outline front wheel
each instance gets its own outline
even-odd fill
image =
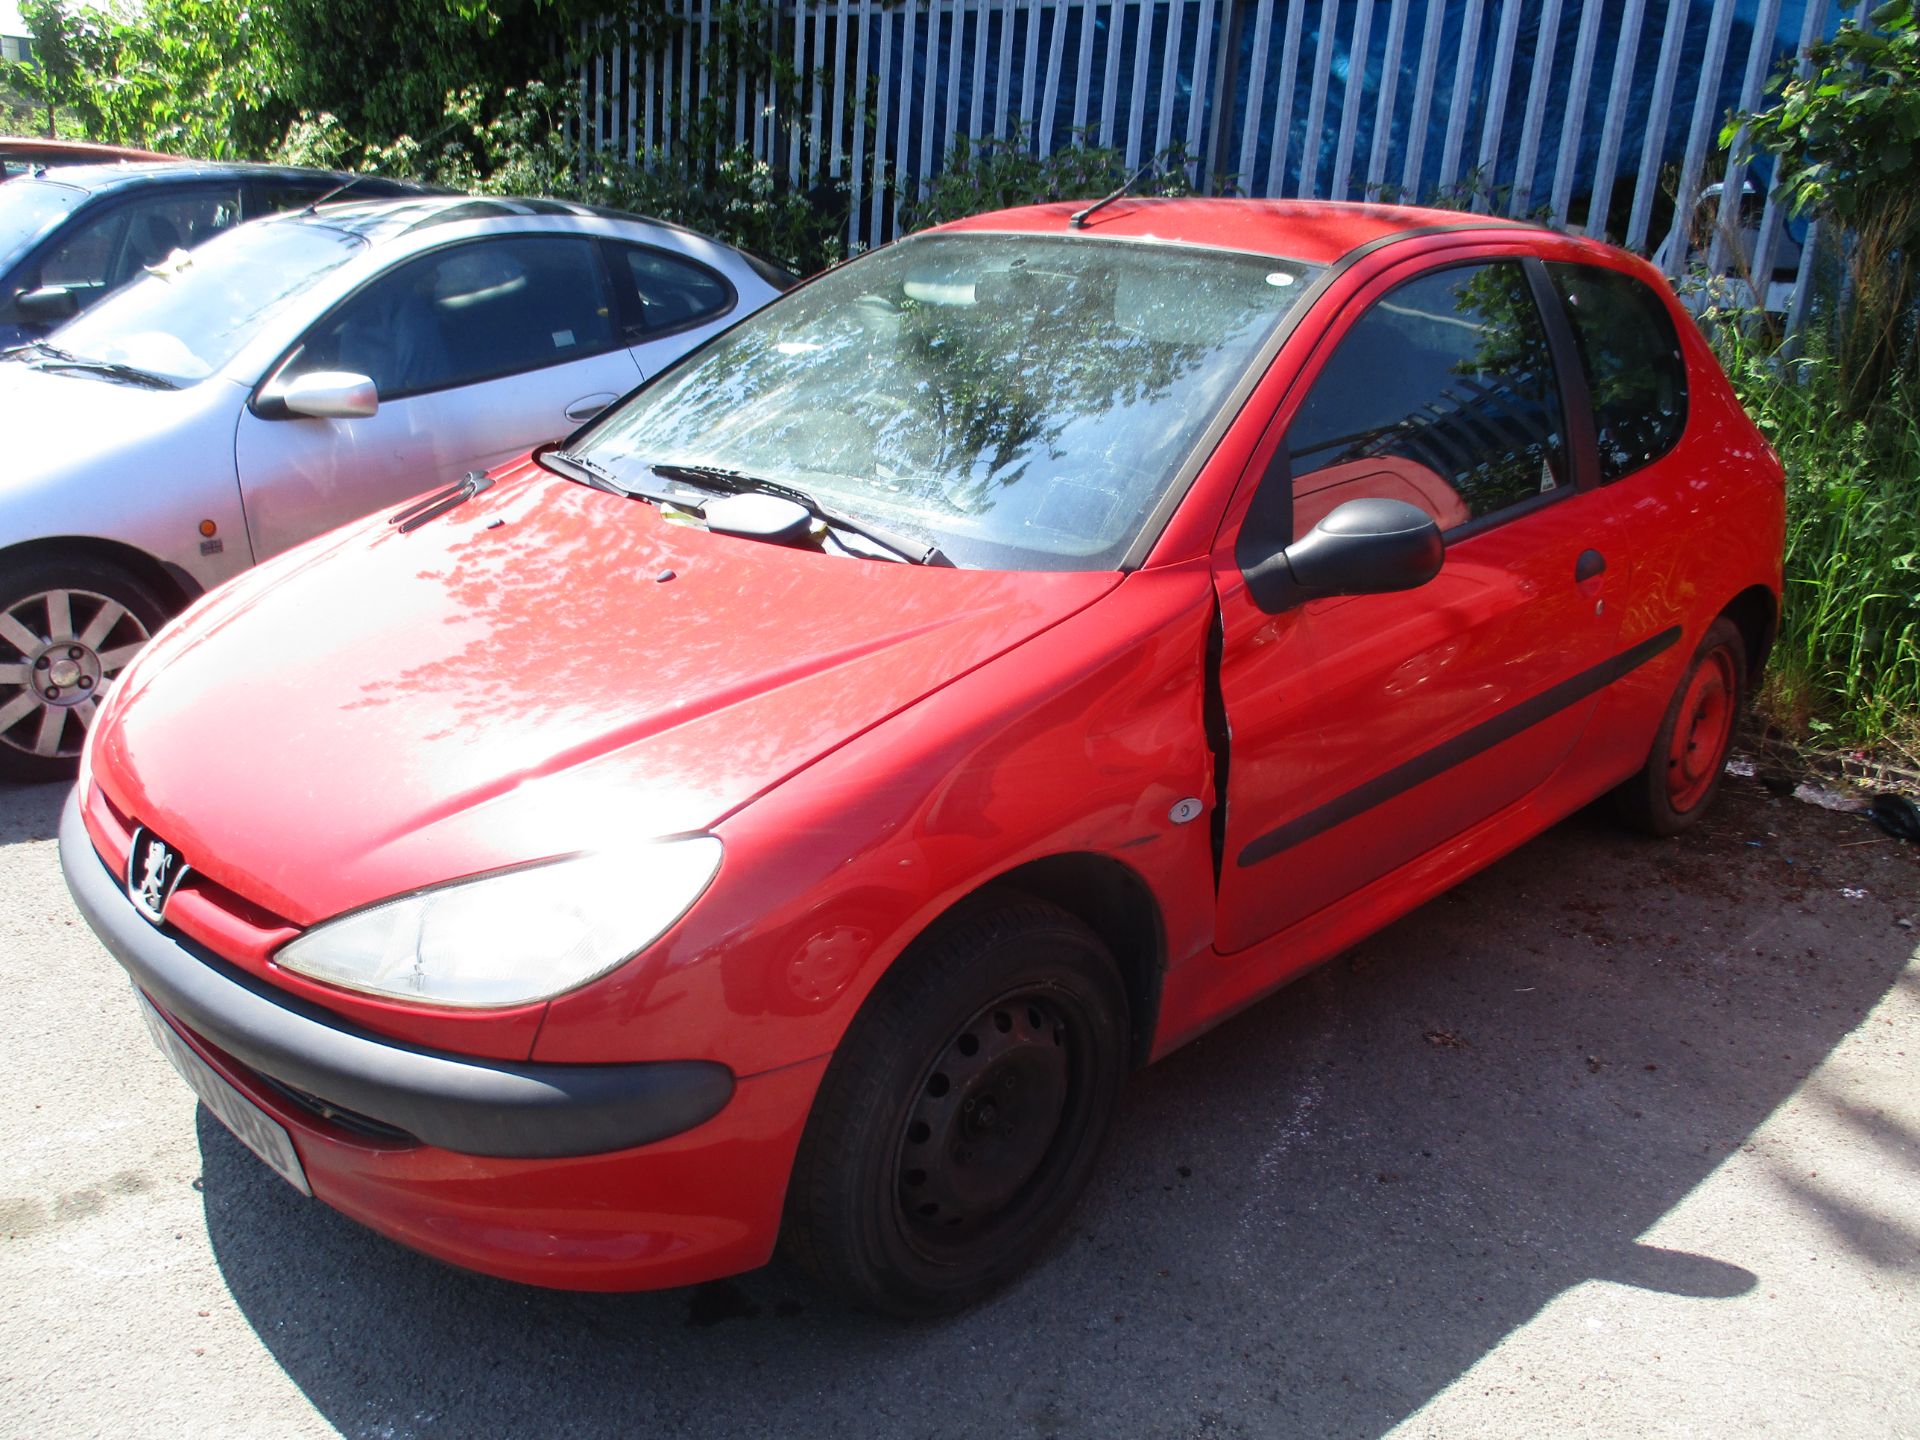
[[[1616,807],[1630,826],[1656,836],[1674,836],[1699,821],[1719,788],[1746,691],[1746,649],[1744,636],[1731,621],[1721,616],[1710,626],[1673,698],[1643,769],[1615,792]]]
[[[86,557],[31,560],[0,576],[0,779],[23,782],[54,781],[72,777],[86,733],[106,689],[164,621],[166,610],[147,586],[117,567]]]
[[[857,1016],[823,1079],[790,1181],[783,1244],[790,1256],[860,1305],[907,1317],[950,1313],[982,1297],[1020,1274],[1062,1224],[1088,1181],[1127,1069],[1128,1005],[1113,960],[1099,939],[1073,916],[1047,903],[1010,897],[937,926],[897,961]]]

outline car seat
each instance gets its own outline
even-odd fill
[[[128,273],[157,265],[182,246],[180,233],[176,226],[163,215],[151,211],[134,217],[129,233],[127,252],[129,262]]]

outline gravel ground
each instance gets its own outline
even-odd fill
[[[440,1268],[303,1199],[240,1148],[194,1101],[147,1039],[120,973],[74,915],[54,860],[58,789],[0,790],[0,981],[14,1006],[0,1040],[12,1100],[0,1121],[0,1433],[23,1435],[308,1436],[1379,1436],[1920,1436],[1920,852],[1863,824],[1732,780],[1704,834],[1665,844],[1628,839],[1587,813],[1134,1080],[1108,1156],[1069,1235],[1027,1281],[989,1305],[948,1323],[904,1327],[848,1312],[782,1266],[694,1291],[593,1298],[522,1289]]]

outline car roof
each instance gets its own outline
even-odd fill
[[[316,217],[320,222],[363,238],[375,244],[424,229],[474,220],[559,216],[634,220],[644,218],[561,200],[511,197],[478,197],[457,194],[366,200],[353,198],[350,191],[331,203]],[[296,211],[282,219],[308,219],[307,211]]]
[[[321,223],[360,237],[375,246],[442,226],[489,219],[559,217],[627,223],[672,232],[739,254],[776,289],[790,288],[795,278],[773,262],[717,238],[671,221],[608,207],[547,197],[518,197],[441,194],[357,201],[345,195],[319,211],[297,210],[268,218],[273,222]]]
[[[43,178],[47,181],[95,193],[136,186],[175,185],[253,178],[345,182],[352,176],[323,169],[238,162],[213,162],[190,160],[165,160],[62,165]],[[381,178],[383,186],[403,185],[409,183]]]
[[[0,136],[0,159],[26,163],[34,161],[65,166],[73,164],[139,160],[143,161],[180,163],[179,157],[134,147],[75,140],[39,137]]]
[[[1417,207],[1343,202],[1202,197],[1168,198],[1122,196],[1104,205],[1080,228],[1070,218],[1095,202],[1086,199],[991,212],[942,225],[935,232],[992,231],[1145,240],[1217,248],[1327,265],[1366,245],[1398,236],[1435,229],[1484,228],[1552,233],[1539,226],[1492,216]]]

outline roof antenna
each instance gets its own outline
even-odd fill
[[[1120,186],[1108,195],[1069,217],[1069,223],[1076,228],[1085,228],[1089,218],[1100,210],[1125,195],[1151,167],[1152,162],[1148,161],[1135,170]]]
[[[316,213],[319,206],[332,200],[366,178],[366,173],[355,173],[344,182],[311,201],[303,213],[310,215]]]

